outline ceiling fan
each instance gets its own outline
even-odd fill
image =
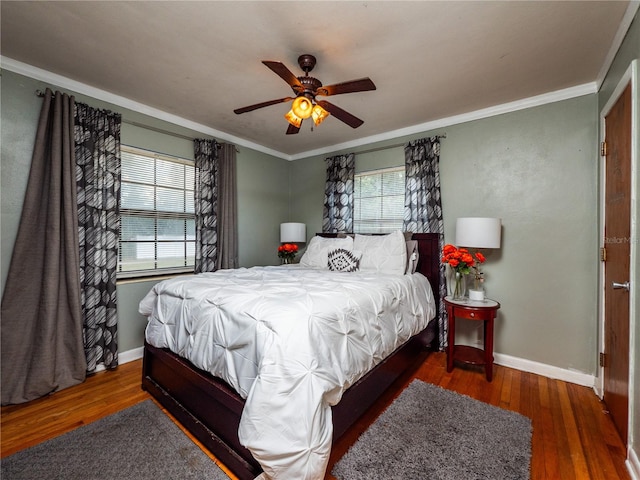
[[[234,110],[237,115],[276,104],[292,101],[292,109],[285,116],[289,124],[286,134],[295,134],[299,132],[303,120],[311,117],[317,127],[330,114],[353,128],[357,128],[365,122],[337,106],[325,100],[317,100],[315,96],[327,96],[365,91],[375,90],[377,86],[367,77],[327,86],[323,86],[319,79],[309,76],[309,72],[316,66],[316,58],[309,54],[303,54],[298,59],[299,66],[305,72],[304,76],[296,77],[282,62],[268,61],[261,62],[282,78],[292,89],[296,97],[285,97],[256,104]]]

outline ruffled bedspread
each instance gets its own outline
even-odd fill
[[[331,406],[339,402],[346,389],[413,335],[424,329],[436,311],[430,284],[423,275],[383,275],[372,273],[347,273],[294,267],[253,267],[180,277],[158,283],[140,303],[140,312],[149,317],[145,338],[153,346],[167,348],[230,384],[246,400],[238,436],[264,469],[263,479],[320,480],[324,478],[332,443]]]

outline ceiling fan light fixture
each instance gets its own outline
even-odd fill
[[[292,109],[288,113],[284,115],[285,118],[289,123],[295,127],[300,128],[303,119],[297,116]]]
[[[316,105],[316,96],[331,96],[372,90],[376,90],[376,86],[368,77],[352,80],[331,85],[323,85],[320,80],[308,75],[313,69],[316,63],[315,56],[305,53],[298,58],[298,64],[304,72],[304,76],[296,76],[287,66],[280,62],[264,60],[262,63],[285,81],[292,90],[295,97],[289,96],[255,104],[233,110],[237,114],[247,113],[264,107],[292,101],[291,109],[284,117],[289,123],[286,133],[288,135],[297,134],[304,119],[312,117],[316,127],[327,117],[331,115],[352,128],[357,128],[365,122],[338,106],[325,100],[317,101],[321,105]]]
[[[317,104],[313,106],[312,113],[311,115],[314,122],[314,125],[317,126],[324,121],[324,120],[331,114],[319,105],[318,106]]]
[[[292,112],[298,117],[302,119],[309,118],[312,114],[313,105],[312,100],[304,96],[299,96],[292,102]]]

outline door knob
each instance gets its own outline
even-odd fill
[[[627,281],[623,283],[613,282],[612,285],[613,289],[624,289],[627,291],[631,290],[630,289],[630,285],[629,281]]]

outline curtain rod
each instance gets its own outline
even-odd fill
[[[403,142],[405,143],[400,143],[391,145],[368,149],[366,150],[354,152],[356,156],[357,155],[365,154],[380,151],[386,150],[394,148],[401,147],[405,146],[407,142]],[[435,137],[439,139],[442,138],[446,138],[446,134],[441,134],[443,135],[436,135]]]
[[[126,120],[122,120],[122,123],[124,123],[141,128],[176,137],[182,139],[187,140],[192,142],[194,139],[194,137],[173,132],[156,127],[149,126],[138,122]],[[39,97],[44,97],[46,93],[39,89],[34,92]],[[222,148],[222,145],[216,141],[218,149]],[[236,153],[238,150],[236,146]]]

